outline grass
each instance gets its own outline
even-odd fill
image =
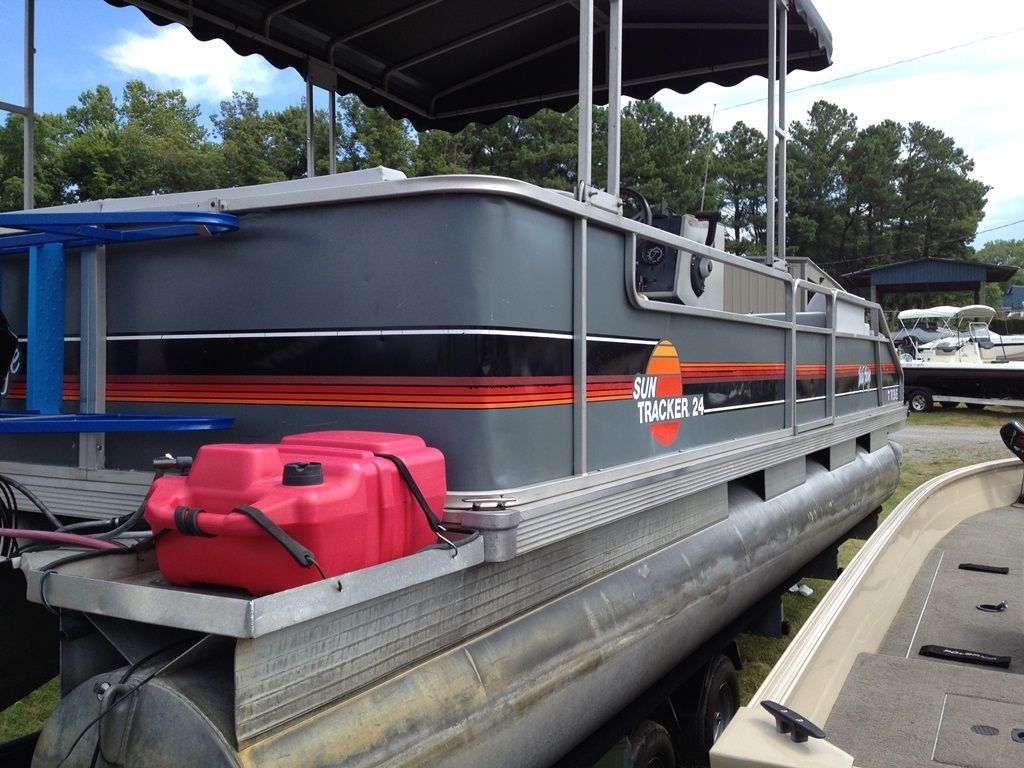
[[[38,731],[59,701],[59,680],[55,678],[0,714],[0,744]]]
[[[1001,425],[1012,419],[1024,420],[1024,412],[1000,408],[979,410],[959,409],[937,409],[931,413],[910,414],[908,426],[936,427],[936,448],[930,455],[922,457],[904,457],[900,481],[894,493],[883,506],[882,519],[912,490],[927,479],[959,467],[1009,455],[1000,444],[980,443],[965,449],[961,446],[945,449],[942,444],[942,437],[948,430],[969,427],[990,429],[993,436]],[[784,611],[791,629],[790,636],[776,639],[749,635],[741,636],[739,642],[745,668],[739,672],[742,701],[748,701],[833,582],[807,579],[800,581],[813,588],[814,594],[808,598],[798,594],[786,594],[783,598]],[[60,699],[57,680],[52,680],[34,693],[0,713],[0,743],[39,730]],[[846,566],[863,543],[852,539],[840,548],[840,564]]]

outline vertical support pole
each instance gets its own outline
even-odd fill
[[[579,5],[580,17],[579,40],[579,87],[578,153],[576,198],[585,203],[591,184],[592,146],[593,65],[593,0],[580,0]]]
[[[24,18],[24,90],[25,108],[23,128],[23,208],[30,211],[34,206],[34,149],[35,127],[34,102],[34,56],[35,0],[25,0]]]
[[[875,379],[875,385],[877,397],[877,405],[882,407],[885,403],[884,400],[882,362],[882,346],[881,342],[877,342],[872,346],[874,347]],[[871,313],[874,314],[874,309]]]
[[[787,294],[786,309],[786,319],[789,325],[786,336],[785,349],[785,372],[784,395],[785,400],[784,411],[784,426],[797,432],[796,397],[797,341],[796,318],[795,310],[799,292],[798,285],[794,280],[783,283]]]
[[[788,136],[786,124],[786,82],[788,63],[788,0],[780,0],[775,10],[777,15],[781,15],[781,29],[779,33],[779,52],[778,117],[774,138],[778,141],[777,210],[777,243],[776,256],[785,262],[787,187],[787,146]]]
[[[337,140],[336,129],[337,107],[337,98],[336,90],[332,88],[329,91],[330,104],[329,111],[329,173],[332,175],[337,173]]]
[[[587,319],[586,304],[587,282],[586,278],[588,252],[586,219],[581,216],[575,220],[573,268],[573,376],[574,388],[573,427],[574,431],[573,450],[573,471],[577,476],[587,472]],[[593,60],[593,0],[579,0],[579,89],[578,156],[576,198],[586,203],[591,183],[592,147]]]
[[[826,415],[835,421],[836,387],[836,379],[835,372],[837,351],[836,346],[836,332],[838,324],[838,291],[832,290],[828,295],[826,306],[826,316],[830,332],[826,355],[827,359],[826,364]]]
[[[576,218],[574,234],[573,279],[573,459],[573,471],[575,475],[584,475],[587,471],[587,289],[588,222],[584,217]]]
[[[765,264],[770,267],[774,260],[775,218],[775,191],[776,169],[775,138],[776,116],[777,30],[777,0],[766,0],[769,8],[768,72],[767,139],[766,220],[766,243]]]
[[[52,415],[60,413],[63,397],[65,304],[65,258],[62,246],[58,242],[30,248],[29,263],[27,342],[27,410],[36,411],[43,415]]]
[[[621,113],[621,86],[622,0],[610,0],[609,13],[608,48],[608,117],[607,192],[614,197],[619,197],[620,175]]]
[[[312,178],[315,174],[314,141],[314,121],[313,98],[313,86],[312,81],[307,75],[306,84],[306,152],[307,178]]]
[[[106,247],[102,245],[82,250],[81,258],[80,385],[80,410],[85,413],[104,413],[106,409],[106,328],[105,267]],[[86,469],[103,469],[105,465],[105,436],[101,433],[82,433],[79,442],[79,467]]]

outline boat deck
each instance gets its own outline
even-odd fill
[[[1024,589],[1024,505],[1015,504],[990,510],[966,519],[946,535],[925,559],[895,619],[877,652],[859,654],[825,726],[830,741],[852,755],[858,768],[906,768],[936,764],[993,768],[1017,768],[1024,763],[1024,603],[1019,599]],[[926,646],[940,646],[1011,658],[1006,669],[921,656],[919,651]],[[1008,567],[1008,575],[960,569],[966,563]],[[1005,600],[1008,606],[1001,612],[980,611],[978,605],[996,605]]]

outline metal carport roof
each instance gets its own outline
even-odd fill
[[[1016,273],[1017,267],[974,262],[932,258],[925,258],[880,266],[843,275],[841,281],[849,288],[869,288],[871,299],[886,293],[920,293],[962,291],[974,291],[976,302],[980,302],[982,289],[986,283],[1006,281]]]

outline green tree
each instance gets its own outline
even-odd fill
[[[765,245],[767,188],[766,182],[767,146],[764,134],[740,121],[729,130],[717,135],[718,152],[711,165],[722,197],[723,209],[723,222],[727,230],[726,246],[730,251],[748,255],[764,254]]]
[[[892,228],[899,205],[899,193],[897,180],[903,137],[903,128],[897,123],[888,120],[861,130],[848,151],[847,164],[847,194],[848,226],[841,253],[835,254],[845,259],[847,271],[854,271],[871,265],[892,252]]]
[[[1009,279],[999,284],[990,284],[987,288],[987,303],[996,308],[1001,307],[1001,297],[1007,293],[1011,286],[1024,284],[1024,238],[1014,240],[996,240],[988,242],[974,253],[974,260],[984,263],[1018,267],[1018,271]]]
[[[821,260],[824,255],[843,254],[853,222],[847,186],[849,153],[857,134],[856,117],[846,110],[824,101],[813,103],[806,124],[796,120],[790,127],[791,140],[788,147],[787,199],[788,203],[787,244],[790,253]]]
[[[658,102],[651,99],[632,102],[623,110],[622,129],[622,183],[644,193],[656,208],[661,199],[676,211],[697,211],[701,205],[704,177],[710,153],[714,149],[715,138],[709,118],[697,114],[681,118],[669,112]],[[720,191],[713,186],[710,196],[704,195],[705,206],[712,207],[712,201],[719,202]]]
[[[285,180],[287,177],[282,169],[273,164],[273,137],[271,133],[271,122],[266,114],[260,112],[258,98],[250,92],[235,92],[231,99],[221,101],[219,113],[210,117],[220,141],[218,176],[218,186],[239,186]]]
[[[969,243],[974,237],[983,215],[987,186],[969,176],[974,169],[974,162],[945,133],[914,121],[905,130],[903,146],[904,154],[897,181],[900,194],[900,202],[893,243],[893,254],[909,258],[933,257],[964,258],[970,253]]]
[[[471,125],[456,133],[439,130],[427,130],[418,134],[412,160],[412,173],[416,176],[425,176],[445,174],[469,173],[471,160],[479,144],[478,130],[476,125]]]
[[[198,124],[199,108],[190,106],[181,91],[157,91],[149,88],[140,81],[131,81],[125,85],[121,101],[117,101],[104,85],[79,96],[79,106],[67,110],[68,131],[61,148],[62,170],[66,179],[66,199],[81,200],[153,194],[204,188],[214,180],[210,172],[214,151],[206,140],[206,131]]]
[[[37,114],[35,121],[34,207],[41,207],[58,205],[65,201],[65,179],[59,147],[68,126],[63,115]],[[0,128],[0,211],[21,210],[24,206],[24,178],[23,131],[24,119],[19,115],[8,115]]]
[[[354,170],[383,166],[396,169],[411,175],[414,166],[413,157],[415,142],[411,125],[406,120],[395,120],[384,109],[367,107],[354,96],[347,95],[340,98],[339,129],[340,170]]]

